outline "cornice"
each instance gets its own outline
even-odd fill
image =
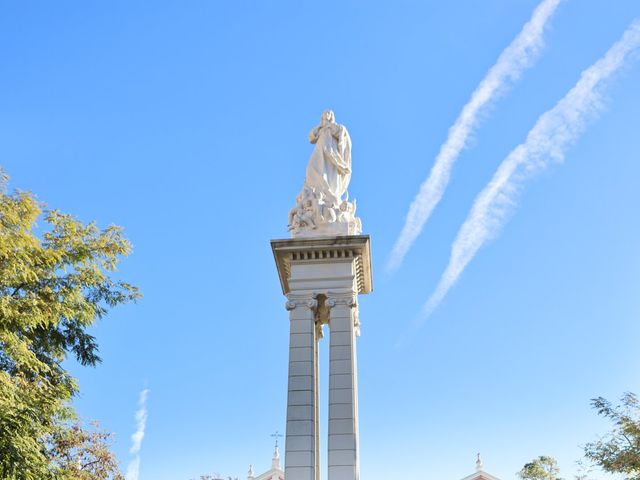
[[[272,240],[271,245],[278,272],[283,293],[289,295],[289,280],[291,273],[291,266],[293,262],[310,263],[331,263],[349,261],[355,262],[356,280],[359,294],[367,294],[373,290],[370,245],[370,235],[354,235],[352,236],[345,236],[280,240]]]

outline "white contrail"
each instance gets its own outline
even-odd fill
[[[509,83],[517,80],[524,70],[530,66],[538,56],[543,46],[543,33],[550,18],[562,0],[543,0],[534,11],[531,18],[523,27],[518,35],[502,53],[475,90],[450,129],[446,141],[441,147],[428,177],[421,185],[418,193],[411,204],[402,230],[392,250],[387,266],[388,271],[393,271],[399,267],[408,251],[420,233],[435,207],[442,197],[449,181],[451,169],[478,123],[483,109],[496,99]]]
[[[147,415],[147,400],[149,391],[146,387],[140,393],[138,404],[138,409],[135,414],[136,426],[136,430],[131,437],[132,445],[129,451],[134,457],[128,464],[125,478],[128,480],[138,480],[139,476],[141,444],[145,434]]]
[[[433,312],[477,252],[488,240],[497,235],[515,204],[516,198],[525,181],[535,173],[545,168],[553,161],[563,162],[565,151],[585,129],[589,121],[595,119],[602,108],[602,94],[607,82],[624,64],[625,60],[640,47],[640,19],[636,19],[617,42],[610,48],[604,56],[582,73],[578,82],[553,108],[541,115],[524,142],[512,150],[496,171],[491,181],[476,198],[467,219],[461,227],[453,244],[448,265],[436,289],[424,306],[421,322]]]

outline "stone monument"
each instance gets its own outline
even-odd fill
[[[351,176],[351,140],[346,128],[336,123],[333,112],[327,109],[322,115],[320,124],[309,133],[309,140],[315,146],[308,163],[304,184],[294,206],[289,213],[288,226],[292,239],[271,241],[283,293],[287,296],[286,308],[289,312],[290,330],[287,414],[285,448],[285,480],[320,480],[318,393],[318,343],[323,336],[323,326],[328,324],[329,336],[328,480],[359,480],[358,403],[357,391],[356,338],[360,333],[357,298],[359,294],[367,294],[373,289],[369,235],[361,235],[361,221],[355,216],[356,202],[348,199],[347,189]]]
[[[293,238],[346,235],[357,235],[361,233],[361,221],[355,216],[356,202],[349,202],[347,189],[351,176],[351,140],[346,128],[336,123],[334,114],[330,109],[322,113],[320,124],[309,132],[309,140],[315,147],[308,163],[304,185],[296,200],[296,205],[290,210],[288,227]]]

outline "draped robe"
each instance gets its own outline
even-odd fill
[[[351,141],[346,128],[334,122],[323,122],[309,133],[309,140],[316,145],[309,161],[306,173],[305,184],[324,194],[325,203],[332,207],[338,207],[342,201],[342,196],[346,193],[351,176]]]

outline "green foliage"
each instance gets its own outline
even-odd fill
[[[547,456],[540,456],[528,463],[516,474],[523,480],[562,480],[559,476],[559,469],[556,461],[553,457]]]
[[[614,425],[613,430],[596,441],[584,446],[585,457],[608,473],[619,474],[630,480],[640,480],[640,401],[635,394],[628,392],[621,397],[621,404],[613,406],[608,400],[601,397],[592,399],[591,404],[598,414],[612,421]]]
[[[83,365],[94,365],[100,361],[95,338],[87,332],[87,328],[114,306],[137,299],[140,295],[136,288],[126,283],[113,281],[109,275],[113,273],[119,260],[130,253],[131,247],[118,226],[110,226],[101,231],[93,222],[85,225],[69,215],[53,210],[44,210],[43,205],[27,192],[6,193],[6,176],[0,171],[0,479],[39,480],[51,477],[50,465],[45,440],[55,433],[60,422],[73,416],[68,403],[77,390],[76,382],[61,365],[70,353]],[[36,235],[36,222],[39,218],[43,221],[42,235]]]

